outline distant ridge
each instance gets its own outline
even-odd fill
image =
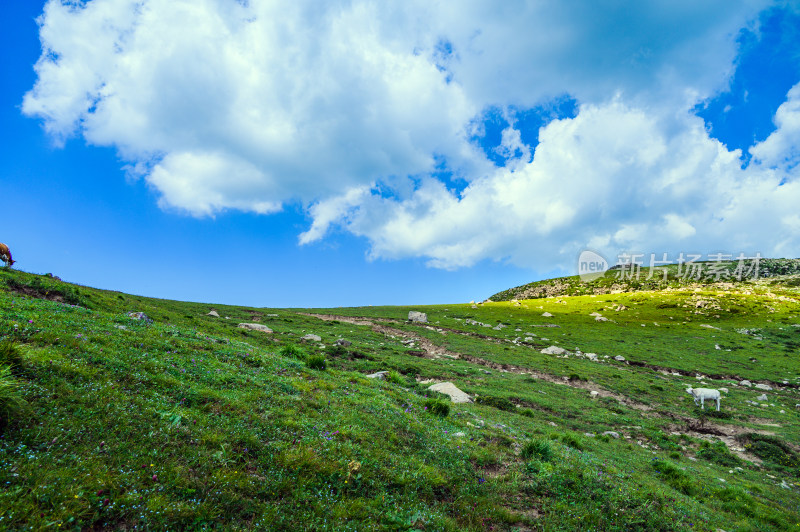
[[[604,276],[589,282],[584,282],[576,275],[537,281],[498,292],[490,297],[489,301],[504,301],[564,296],[631,292],[645,290],[659,290],[713,285],[719,288],[730,288],[736,285],[760,280],[796,286],[800,284],[800,264],[800,259],[781,259],[759,259],[758,264],[758,278],[754,277],[755,266],[752,261],[744,261],[743,268],[749,275],[741,275],[741,281],[736,276],[737,262],[723,263],[713,263],[709,261],[693,263],[700,268],[699,275],[688,276],[678,270],[679,266],[674,264],[659,268],[651,276],[650,268],[644,267],[634,274],[622,265],[617,265],[609,269]],[[712,265],[717,268],[712,273],[704,273],[710,270]]]

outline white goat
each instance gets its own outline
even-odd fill
[[[704,407],[704,401],[707,399],[716,401],[716,410],[720,411],[720,401],[721,395],[718,390],[705,388],[696,388],[688,387],[686,392],[692,395],[695,403],[697,405],[699,399],[702,410]]]

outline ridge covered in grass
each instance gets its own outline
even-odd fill
[[[528,300],[412,307],[366,307],[343,309],[265,309],[160,300],[72,285],[53,277],[0,269],[0,361],[8,387],[0,444],[0,529],[451,530],[625,529],[784,530],[800,524],[799,392],[800,290],[789,276],[733,285],[677,285],[665,289],[565,295]],[[687,386],[724,388],[721,412],[698,410],[684,390]],[[448,404],[427,386],[433,381],[451,381],[474,398],[474,404]],[[427,312],[428,324],[407,322],[408,310]],[[237,327],[253,321],[270,327],[272,334]],[[387,370],[385,381],[365,376]],[[302,340],[311,333],[322,340]],[[149,320],[130,317],[143,312]]]

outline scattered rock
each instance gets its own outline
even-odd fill
[[[599,393],[598,391],[593,390],[590,392],[590,396],[593,397],[595,397],[600,394]]]
[[[142,312],[130,312],[126,315],[134,319],[143,321],[149,324],[149,323],[153,323],[153,320],[144,313]]]
[[[603,316],[597,316],[596,318],[595,316],[595,321],[603,322],[608,321],[609,321],[609,319]]]
[[[464,392],[456,387],[452,382],[443,382],[429,386],[428,389],[450,396],[452,403],[471,403],[472,399]]]
[[[597,312],[594,312],[589,315],[592,317],[599,317],[603,316],[601,314]]]
[[[594,353],[587,353],[586,352],[585,357],[592,361],[595,361],[595,363],[598,359],[598,355]]]
[[[544,312],[542,315],[542,317],[553,317],[553,315],[552,314],[548,312]]]
[[[306,341],[319,342],[322,340],[320,336],[313,334],[306,334],[300,339]]]
[[[558,425],[554,422],[550,421],[549,424],[550,426],[557,427]]]
[[[467,435],[463,432],[457,432],[452,434],[453,437],[464,437]]]
[[[617,439],[621,438],[620,437],[619,433],[618,433],[614,431],[606,431],[602,433],[604,434],[602,435],[607,436]]]
[[[614,359],[621,362],[626,360],[625,357],[621,356],[622,355],[618,355],[614,357]]]
[[[334,342],[335,347],[336,346],[348,347],[352,345],[352,342],[343,339],[339,339]]]
[[[566,350],[560,347],[556,346],[551,346],[541,350],[541,353],[546,354],[561,355],[567,352]]]
[[[738,383],[742,386],[752,386],[752,383],[748,380],[743,380]]]
[[[709,324],[700,324],[701,327],[713,329],[718,330],[722,330],[719,328]]]
[[[754,388],[761,390],[767,391],[771,391],[773,389],[770,385],[762,384],[758,383],[760,384],[755,384]]]
[[[205,315],[218,318],[221,316],[215,310],[211,310]]]
[[[239,323],[238,328],[248,329],[262,332],[267,333],[273,333],[273,330],[266,326],[258,323]]]
[[[766,394],[762,394],[756,398],[756,400],[761,401],[767,401],[768,399]]]
[[[367,375],[366,374],[366,378],[382,380],[385,380],[386,376],[388,373],[388,371],[380,371],[375,373]]]
[[[419,323],[426,323],[428,322],[426,313],[419,312],[415,311],[409,311],[408,316],[408,320],[412,322]]]
[[[595,434],[593,433],[584,433],[584,436],[589,437],[593,437],[591,438],[595,437]]]

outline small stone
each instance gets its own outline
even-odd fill
[[[614,357],[614,359],[621,362],[626,360],[625,357],[621,356],[622,355],[618,355]]]
[[[152,319],[148,317],[145,313],[141,312],[129,312],[127,315],[132,318],[138,320],[143,321],[147,323],[152,323],[153,321]]]
[[[551,346],[541,350],[541,353],[546,354],[561,355],[567,352],[566,351],[566,350],[560,347],[556,346]]]
[[[313,334],[306,334],[300,339],[306,341],[319,342],[321,341],[321,337],[317,335]]]
[[[207,316],[219,318],[221,316],[215,310],[211,310],[206,314]]]
[[[754,388],[761,390],[767,391],[771,391],[773,389],[770,385],[762,384],[758,383],[760,384],[755,384]]]
[[[742,386],[752,386],[752,383],[748,380],[743,380],[738,383]]]
[[[273,333],[273,330],[266,326],[258,323],[239,323],[238,328],[248,329],[256,331],[263,332],[268,334]]]
[[[542,315],[542,317],[553,317],[553,314],[552,314],[548,312],[544,312]]]
[[[343,339],[339,339],[334,342],[334,345],[338,346],[347,347],[351,346],[352,342]]]
[[[388,371],[380,371],[375,373],[367,375],[366,374],[366,378],[381,380],[385,380],[386,376],[388,373]]]
[[[415,323],[427,323],[428,321],[426,313],[419,312],[415,311],[409,311],[408,316],[408,320]]]
[[[604,437],[605,436],[608,436],[617,439],[621,438],[620,437],[619,433],[614,431],[607,431],[603,432]]]

